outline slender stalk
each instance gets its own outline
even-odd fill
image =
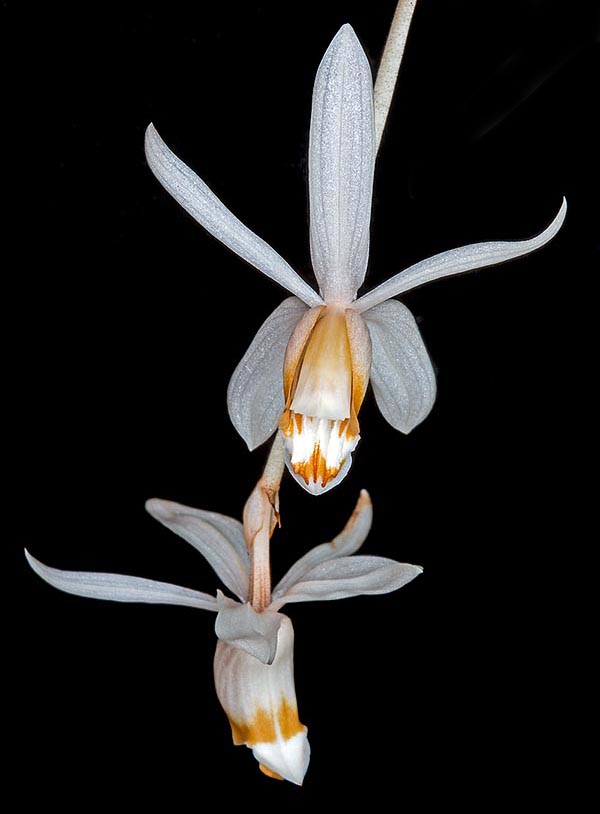
[[[392,99],[410,25],[417,0],[399,0],[390,28],[380,63],[374,88],[375,126],[377,151],[379,148]]]
[[[281,481],[285,467],[284,448],[284,444],[279,432],[277,432],[274,438],[273,442],[263,473],[262,480],[268,488],[272,490],[275,495],[278,495]]]
[[[258,613],[262,613],[270,604],[271,600],[270,546],[270,536],[266,530],[256,535],[251,553],[250,587],[249,602]]]
[[[275,527],[279,522],[279,490],[284,468],[284,446],[278,432],[274,439],[262,476],[250,496],[244,508],[243,523],[247,546],[251,557],[249,602],[257,612],[262,612],[269,606],[271,598],[270,547],[270,539]]]

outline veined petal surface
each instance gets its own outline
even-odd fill
[[[552,239],[559,231],[566,215],[567,207],[565,198],[556,216],[546,229],[532,239],[517,241],[500,241],[472,244],[440,253],[417,263],[392,277],[358,299],[353,306],[360,312],[363,312],[399,294],[438,279],[505,262],[525,255],[542,247]]]
[[[423,572],[421,567],[381,557],[356,555],[320,562],[304,575],[301,581],[290,587],[284,595],[277,598],[285,603],[341,599],[361,595],[370,595],[387,593],[398,589]]]
[[[292,268],[272,247],[243,224],[217,197],[202,180],[169,149],[151,123],[146,130],[145,145],[146,157],[150,168],[158,180],[183,208],[212,235],[250,264],[311,306],[323,304],[322,299]]]
[[[284,407],[283,370],[287,343],[294,329],[308,310],[306,305],[296,297],[290,297],[282,302],[261,326],[247,351],[233,373],[228,387],[227,402],[231,421],[251,451],[266,441],[275,431]]]
[[[342,532],[331,541],[315,547],[297,561],[288,571],[275,588],[273,592],[273,607],[279,607],[278,600],[286,594],[292,586],[299,582],[317,565],[325,561],[354,554],[363,544],[371,528],[373,512],[371,500],[366,490],[362,490],[353,513]]]
[[[371,334],[372,352],[371,381],[377,403],[384,417],[395,429],[408,433],[418,425],[429,413],[435,401],[436,393],[436,383],[435,374],[427,351],[414,318],[408,308],[398,301],[389,300],[374,307],[363,314]]]
[[[241,522],[217,513],[200,510],[169,501],[158,499],[151,499],[146,502],[146,510],[157,520],[189,543],[203,555],[226,587],[239,597],[242,602],[248,599],[250,558],[247,551]]]
[[[309,147],[310,244],[313,267],[324,299],[327,303],[350,304],[364,279],[368,260],[372,192],[375,157],[375,140],[372,73],[367,58],[351,26],[345,24],[338,32],[325,54],[317,72],[313,94]]]
[[[63,570],[50,567],[36,559],[26,550],[25,554],[29,564],[36,574],[49,584],[62,591],[79,596],[113,601],[179,605],[214,611],[218,611],[216,598],[205,593],[163,582],[137,577],[118,574]]]

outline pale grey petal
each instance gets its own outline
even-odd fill
[[[258,614],[249,603],[241,604],[230,599],[217,591],[218,613],[215,624],[215,631],[218,638],[244,651],[265,664],[272,664],[276,654],[277,646],[277,637],[283,616],[273,610],[266,610]]]
[[[26,557],[31,567],[41,578],[54,587],[65,592],[84,597],[115,601],[180,605],[213,611],[217,612],[217,602],[214,596],[171,584],[142,578],[116,574],[61,570],[50,567],[37,560],[25,550]]]
[[[545,230],[531,239],[519,241],[502,241],[473,244],[443,252],[425,260],[421,261],[399,273],[358,299],[354,305],[356,310],[363,312],[397,295],[440,278],[460,274],[471,270],[478,269],[504,262],[527,254],[542,247],[554,237],[561,227],[565,217],[567,208],[566,198],[562,204],[555,218]]]
[[[307,310],[307,306],[296,297],[290,297],[282,302],[261,326],[247,351],[234,372],[228,386],[227,401],[230,419],[251,450],[263,443],[274,433],[284,408],[283,381],[283,365],[286,347],[293,329]]]
[[[328,302],[351,303],[364,279],[368,260],[371,204],[375,155],[375,140],[372,75],[368,60],[351,26],[346,24],[338,32],[325,54],[317,72],[313,94],[309,149],[310,244],[313,267],[324,299]]]
[[[232,518],[212,512],[204,511],[161,499],[151,499],[146,502],[146,509],[157,520],[191,544],[204,556],[224,585],[244,601],[248,598],[250,562],[244,539],[242,524]]]
[[[356,555],[322,562],[305,574],[302,580],[291,587],[281,599],[280,607],[284,603],[307,601],[331,600],[363,595],[383,594],[399,589],[421,573],[421,567],[381,557]]]
[[[403,304],[395,300],[389,300],[374,307],[363,315],[371,333],[372,351],[371,381],[377,403],[384,417],[395,429],[408,433],[428,415],[435,401],[436,393],[436,378],[430,359],[413,316]]]
[[[353,514],[341,533],[335,537],[333,541],[316,546],[299,559],[288,571],[275,588],[273,592],[273,606],[277,607],[277,600],[285,595],[293,585],[302,580],[309,571],[321,562],[353,554],[362,546],[371,528],[373,512],[371,500],[366,490],[362,490]]]
[[[214,194],[203,181],[168,148],[151,123],[146,130],[145,145],[146,157],[151,170],[159,181],[183,208],[210,233],[247,262],[297,296],[310,306],[323,305],[322,299],[316,293],[273,248],[244,225]]]

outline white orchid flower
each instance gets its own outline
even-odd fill
[[[217,613],[215,631],[219,639],[214,660],[214,672],[217,695],[229,719],[234,743],[247,745],[252,751],[262,771],[269,776],[301,784],[308,767],[310,752],[306,727],[299,721],[293,673],[293,627],[290,619],[279,611],[286,603],[337,599],[367,594],[382,594],[399,589],[422,572],[420,567],[376,556],[354,556],[368,534],[372,519],[372,506],[367,492],[363,491],[351,518],[342,532],[331,542],[316,546],[295,563],[275,588],[266,609],[259,614],[250,603],[251,558],[248,553],[242,524],[233,518],[156,499],[147,502],[146,507],[150,514],[193,546],[204,556],[224,585],[237,599],[228,598],[220,591],[214,596],[179,586],[142,578],[113,574],[59,570],[43,564],[26,551],[27,560],[35,572],[52,586],[74,595],[115,601],[171,604],[199,608]]]
[[[240,222],[211,191],[205,183],[170,151],[151,124],[147,129],[145,146],[148,164],[162,185],[205,229],[249,263],[292,293],[265,321],[232,376],[228,390],[228,407],[232,422],[251,450],[266,441],[279,427],[286,444],[288,468],[298,482],[313,494],[321,494],[340,482],[350,467],[351,455],[359,439],[358,413],[370,380],[383,417],[395,428],[407,434],[427,416],[436,398],[435,373],[412,313],[394,297],[430,281],[518,258],[545,245],[559,231],[566,213],[565,200],[550,226],[531,240],[478,243],[446,251],[411,266],[357,299],[367,269],[372,191],[376,149],[372,76],[369,63],[352,28],[344,24],[329,46],[317,71],[313,95],[309,147],[310,250],[319,293],[309,286],[275,250]]]

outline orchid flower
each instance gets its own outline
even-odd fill
[[[145,505],[150,514],[193,546],[204,556],[224,585],[237,599],[231,598],[218,590],[215,596],[175,585],[137,577],[113,574],[58,570],[47,566],[25,552],[29,564],[40,577],[56,588],[80,596],[117,601],[182,605],[216,612],[215,632],[219,639],[213,664],[217,696],[230,722],[234,744],[251,748],[261,770],[269,776],[301,784],[308,766],[310,754],[306,727],[299,721],[294,683],[293,662],[294,633],[291,620],[279,611],[285,604],[304,601],[330,600],[367,594],[383,594],[400,588],[422,572],[420,567],[381,557],[355,555],[367,536],[372,522],[372,505],[366,490],[361,493],[354,513],[341,533],[331,542],[316,546],[296,562],[269,595],[266,607],[260,613],[253,602],[252,581],[257,579],[247,547],[248,535],[259,535],[265,530],[267,542],[272,530],[256,522],[259,516],[270,516],[271,507],[256,499],[260,492],[255,490],[249,501],[250,526],[223,515],[157,499],[149,500]]]
[[[446,251],[410,266],[357,299],[367,269],[372,192],[376,147],[372,74],[367,58],[350,24],[342,27],[329,46],[317,71],[313,94],[309,146],[310,251],[319,293],[309,286],[275,250],[240,222],[197,175],[172,153],[151,123],[146,132],[145,148],[149,166],[162,185],[204,228],[247,262],[291,292],[264,322],[232,376],[228,389],[228,408],[232,422],[251,450],[266,441],[278,428],[286,444],[287,467],[298,482],[312,494],[321,494],[340,482],[350,467],[351,457],[360,437],[358,414],[370,380],[381,414],[396,429],[406,434],[424,420],[435,402],[436,380],[429,356],[411,312],[393,297],[434,280],[504,262],[541,248],[556,235],[565,217],[566,201],[547,229],[528,240],[478,243]]]

